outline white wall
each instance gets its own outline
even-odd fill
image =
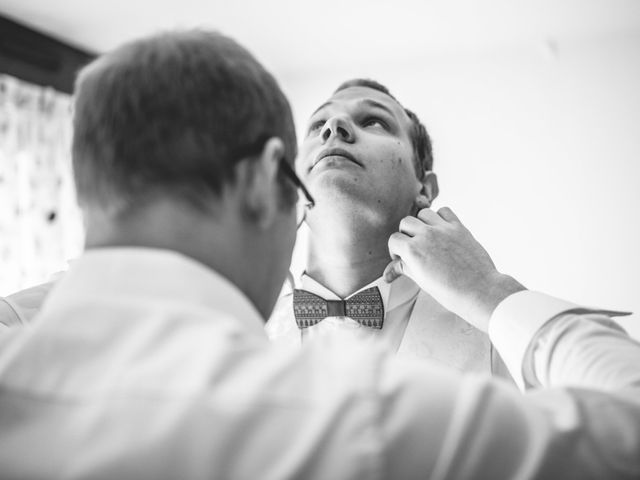
[[[443,57],[427,57],[385,65],[359,64],[355,58],[351,66],[321,71],[305,71],[279,78],[292,101],[299,126],[341,81],[355,76],[372,77],[387,85],[402,103],[418,113],[431,132],[435,146],[435,168],[440,178],[441,196],[435,206],[451,205],[493,257],[500,270],[512,274],[531,289],[537,289],[581,303],[636,311],[635,315],[621,322],[635,337],[640,338],[640,72],[640,31],[519,46],[499,51]]]

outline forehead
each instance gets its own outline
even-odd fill
[[[372,109],[376,109],[384,110],[395,117],[402,125],[408,128],[411,122],[404,109],[398,102],[383,92],[368,87],[358,86],[353,86],[337,92],[329,98],[326,102],[319,106],[315,113],[331,109],[352,111]]]

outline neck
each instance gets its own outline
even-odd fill
[[[240,215],[229,214],[224,207],[206,214],[172,201],[158,201],[149,206],[141,208],[125,216],[115,216],[93,208],[85,209],[86,233],[86,249],[106,247],[123,247],[127,246],[171,250],[189,257],[207,266],[226,278],[244,292],[264,318],[268,317],[271,307],[265,302],[256,286],[255,276],[260,276],[251,252],[260,250],[254,245],[246,245],[256,235],[248,235],[242,224],[235,220]]]
[[[110,214],[98,209],[89,209],[85,211],[86,227],[86,248],[129,246],[172,250],[190,257],[226,275],[229,268],[223,260],[230,252],[220,255],[216,254],[220,249],[210,248],[211,243],[220,244],[222,249],[225,243],[224,234],[230,234],[234,229],[223,230],[225,220],[214,213],[205,221],[206,215],[185,207],[177,202],[167,201],[157,201],[152,204],[143,206],[123,214]],[[200,241],[206,237],[207,242]]]
[[[306,273],[342,298],[346,297],[380,277],[390,260],[388,249],[388,239],[396,228],[381,228],[381,226],[360,226],[355,229],[353,224],[339,229],[333,228],[326,228],[318,231],[312,228],[309,238],[309,246]]]

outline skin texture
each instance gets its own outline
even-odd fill
[[[499,303],[510,295],[525,288],[513,278],[498,272],[488,253],[478,242],[450,208],[445,207],[435,212],[429,209],[421,209],[416,216],[405,217],[400,224],[400,231],[393,234],[389,240],[389,249],[394,259],[385,270],[385,279],[390,282],[400,274],[408,275],[424,290],[429,292],[441,305],[460,316],[480,330],[487,332],[490,316]]]
[[[366,216],[368,221],[380,224],[396,223],[408,213],[414,199],[420,190],[422,184],[416,177],[412,159],[413,153],[409,132],[410,121],[399,104],[383,93],[365,87],[352,87],[337,93],[310,117],[306,134],[301,147],[298,167],[299,173],[320,199],[333,196],[340,198],[346,202],[333,202],[331,208],[335,210],[361,210],[358,216]],[[333,148],[341,149],[351,155],[350,159],[336,154],[317,159]],[[311,216],[317,216],[316,212],[321,212],[320,208]]]
[[[284,150],[282,139],[273,137],[267,141],[261,153],[253,159],[240,162],[236,165],[236,181],[225,187],[220,197],[208,201],[206,210],[197,209],[170,196],[161,195],[125,216],[114,216],[100,209],[85,209],[88,249],[123,246],[167,249],[181,253],[206,265],[224,276],[244,292],[266,321],[271,313],[289,266],[296,233],[295,208],[282,206],[277,169]]]
[[[435,174],[426,171],[422,182],[416,173],[413,160],[414,154],[410,134],[411,121],[400,104],[384,93],[367,87],[358,86],[339,91],[317,109],[309,119],[296,166],[299,174],[316,199],[316,207],[308,213],[307,222],[310,228],[307,273],[340,296],[345,297],[382,275],[390,282],[403,273],[410,277],[444,306],[485,332],[491,314],[500,301],[524,287],[510,277],[499,273],[487,253],[449,208],[443,208],[436,213],[428,208],[438,192]]]
[[[413,162],[413,147],[409,136],[410,120],[400,105],[386,94],[366,87],[350,87],[335,94],[312,114],[309,120],[296,165],[298,173],[314,196],[317,205],[307,215],[307,223],[310,229],[307,271],[311,276],[341,296],[346,296],[380,276],[390,259],[387,243],[391,234],[397,231],[401,218],[418,211],[417,202],[420,197],[423,205],[431,203],[437,191],[434,174],[428,172],[423,182],[418,179]]]

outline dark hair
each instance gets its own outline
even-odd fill
[[[423,179],[425,172],[433,170],[433,158],[432,143],[429,135],[425,127],[415,113],[401,105],[395,97],[390,92],[388,88],[374,80],[357,78],[344,82],[335,90],[334,94],[342,90],[353,87],[364,87],[379,91],[387,95],[397,102],[404,110],[411,121],[411,128],[409,134],[412,142],[414,153],[414,163],[417,175],[419,179]]]
[[[73,150],[74,175],[80,202],[118,211],[130,209],[154,194],[172,195],[202,209],[206,198],[220,195],[223,186],[235,180],[235,165],[242,159],[258,154],[269,137],[279,137],[284,141],[287,160],[291,164],[297,152],[294,124],[289,103],[275,80],[248,51],[231,39],[215,32],[190,30],[163,33],[129,43],[101,57],[83,69],[76,80]],[[281,179],[288,204],[295,202],[295,188]]]

